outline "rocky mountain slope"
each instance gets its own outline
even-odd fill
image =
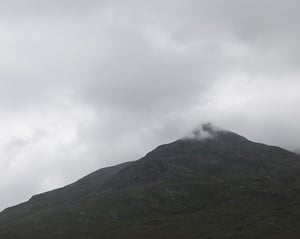
[[[92,238],[145,238],[158,239],[168,238],[177,239],[212,238],[220,239],[249,238],[295,239],[300,237],[300,156],[280,148],[252,142],[243,137],[231,132],[216,129],[208,124],[187,137],[158,147],[139,160],[99,170],[66,187],[42,194],[34,196],[27,202],[5,210],[0,215],[0,239],[29,239],[68,238],[77,239]]]

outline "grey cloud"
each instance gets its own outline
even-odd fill
[[[155,146],[181,137],[202,121],[210,121],[229,130],[236,131],[252,139],[283,146],[292,149],[299,148],[299,115],[297,111],[300,101],[298,94],[299,59],[298,2],[290,0],[284,2],[271,0],[253,1],[222,0],[198,1],[194,0],[156,1],[121,0],[106,1],[82,0],[28,1],[0,1],[0,30],[2,34],[0,42],[0,131],[0,176],[0,196],[0,208],[25,200],[33,194],[66,184],[100,167],[138,158]],[[39,129],[46,133],[38,136]]]

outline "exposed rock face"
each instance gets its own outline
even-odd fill
[[[172,143],[159,146],[140,160],[98,170],[73,184],[57,190],[35,196],[27,202],[6,210],[0,214],[0,238],[28,239],[40,238],[186,238],[278,238],[287,239],[300,238],[300,156],[280,148],[252,142],[237,134],[216,128],[210,124],[206,124],[189,135]]]

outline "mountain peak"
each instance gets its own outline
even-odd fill
[[[210,123],[206,123],[195,129],[188,136],[173,142],[159,146],[139,160],[99,170],[74,183],[63,188],[35,196],[27,202],[0,213],[0,238],[13,239],[41,238],[46,239],[55,238],[59,239],[66,238],[80,239],[85,238],[143,238],[147,239],[176,238],[223,238],[264,238],[269,239],[300,238],[298,215],[300,211],[300,175],[300,159],[298,155],[280,148],[253,142],[240,135],[219,128]]]

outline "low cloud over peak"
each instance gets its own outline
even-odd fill
[[[194,129],[194,130],[184,137],[182,139],[200,140],[200,141],[208,139],[211,139],[217,136],[219,132],[224,132],[224,130],[216,126],[209,122],[208,123],[204,123]]]

